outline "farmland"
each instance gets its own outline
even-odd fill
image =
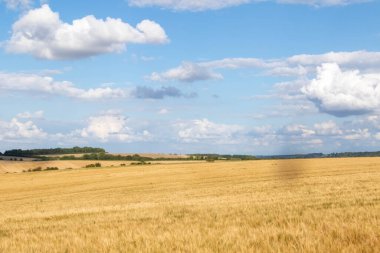
[[[110,167],[106,168],[66,170],[30,173],[0,174],[0,252],[167,252],[172,251],[195,252],[380,252],[380,158],[344,158],[340,159],[274,160],[195,163],[156,164],[144,166]]]
[[[50,167],[56,167],[61,170],[70,169],[78,169],[83,168],[87,165],[91,164],[100,163],[104,167],[114,167],[119,166],[119,168],[121,164],[129,165],[134,162],[126,160],[126,161],[120,160],[114,161],[110,160],[110,161],[86,160],[67,160],[61,161],[57,160],[47,161],[29,161],[24,158],[24,161],[12,161],[0,160],[0,173],[18,173],[39,167],[43,169]],[[180,163],[177,161],[152,161],[151,164],[175,164]],[[199,163],[196,161],[181,161],[181,163]]]

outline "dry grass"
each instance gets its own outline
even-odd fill
[[[213,252],[380,252],[380,158],[356,158],[352,159],[329,159],[274,161],[229,162],[194,164],[173,164],[91,170],[79,170],[18,174],[0,174],[0,252]]]

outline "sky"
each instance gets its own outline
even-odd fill
[[[118,0],[99,1],[87,0],[76,1],[0,0],[0,150],[82,146],[104,147],[108,152],[125,153],[212,153],[266,155],[322,152],[371,151],[380,150],[380,1],[372,0]]]

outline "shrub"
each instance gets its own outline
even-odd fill
[[[33,169],[29,170],[32,172],[37,172],[42,171],[42,168],[41,167],[38,167]]]
[[[59,170],[59,168],[57,167],[48,167],[44,170],[47,171]]]
[[[84,167],[86,168],[90,168],[101,167],[101,164],[100,163],[97,163],[93,164],[89,164]]]
[[[132,165],[147,165],[152,164],[150,162],[140,161],[138,162],[134,162],[130,164]]]

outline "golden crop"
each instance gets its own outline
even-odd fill
[[[261,161],[170,164],[105,168],[10,174],[0,174],[0,252],[200,252],[380,252],[380,158],[353,158],[348,159],[276,160]]]

